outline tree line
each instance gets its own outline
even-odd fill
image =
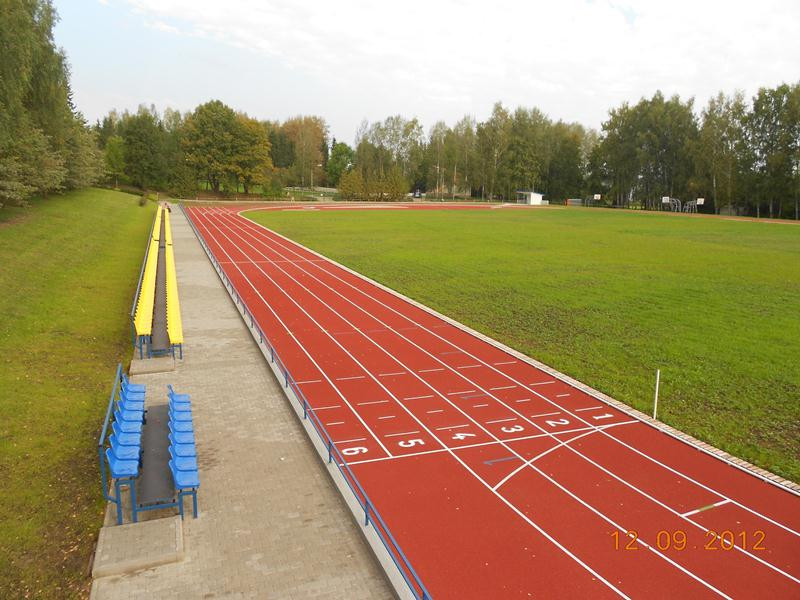
[[[140,106],[136,113],[111,111],[94,126],[100,146],[104,151],[106,173],[116,186],[120,182],[144,189],[162,189],[180,197],[192,197],[203,190],[213,194],[259,194],[265,196],[281,196],[283,187],[323,184],[323,166],[327,159],[327,126],[322,118],[310,116],[298,116],[282,123],[259,120],[237,111],[218,100],[211,100],[184,114],[169,108],[160,113],[153,107]]]
[[[665,196],[686,201],[702,197],[708,199],[704,209],[774,217],[800,218],[800,82],[762,89],[748,102],[740,91],[729,95],[719,92],[697,115],[693,99],[665,98],[661,91],[632,105],[625,103],[611,110],[599,132],[576,123],[553,121],[537,108],[518,108],[512,112],[498,102],[485,122],[466,115],[452,127],[437,121],[426,135],[419,121],[396,115],[375,123],[363,122],[357,132],[355,148],[335,144],[330,159],[341,158],[329,174],[334,185],[341,178],[340,192],[348,198],[379,199],[418,189],[437,199],[471,198],[513,200],[516,190],[533,189],[552,201],[574,198],[589,199],[600,193],[602,204],[659,209]]]
[[[54,192],[85,187],[94,183],[102,173],[102,158],[93,133],[73,103],[67,61],[63,51],[56,47],[53,38],[53,28],[57,20],[57,14],[50,0],[0,0],[2,23],[0,30],[0,204],[20,204],[33,195],[45,195]]]

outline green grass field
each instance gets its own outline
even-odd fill
[[[543,209],[539,210],[419,211],[250,212],[249,217],[645,412],[651,413],[656,369],[662,370],[659,417],[665,422],[754,463],[798,482],[800,475],[800,226],[593,209]]]
[[[35,201],[26,209],[0,208],[0,420],[0,598],[56,598],[84,596],[88,588],[87,568],[104,510],[95,448],[117,361],[130,356],[128,314],[155,205],[139,207],[135,196],[106,190],[87,190]]]

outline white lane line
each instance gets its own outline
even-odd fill
[[[549,381],[536,382],[532,383],[531,383],[527,385],[534,386],[544,385],[556,383],[556,381],[555,380],[551,380]]]
[[[537,418],[541,417],[550,416],[561,414],[561,411],[558,411],[554,412],[544,413],[533,415],[531,415],[530,418]]]
[[[473,392],[477,391],[474,389],[469,389],[471,390],[467,390],[452,392],[447,393],[447,395],[453,395],[464,394]]]
[[[402,400],[412,400],[429,398],[433,398],[435,396],[433,395],[423,395],[419,396],[407,397]]]
[[[332,442],[336,445],[360,441],[364,441],[367,439],[362,437],[363,438],[357,438],[345,440],[336,441]]]
[[[472,407],[474,408],[478,408],[485,407],[489,406],[489,404],[477,404]]]
[[[319,371],[328,383],[333,387],[337,394],[345,403],[364,428],[372,437],[381,449],[388,457],[393,455],[367,424],[337,387],[328,375],[303,345],[299,343],[296,337],[283,320],[266,300],[259,290],[237,264],[236,269],[255,293],[259,299],[281,325],[288,335],[290,335],[303,353]],[[242,250],[221,229],[218,224],[212,224],[217,231],[240,251]],[[207,218],[208,224],[203,223],[199,224],[205,231],[208,236],[212,237],[210,229],[211,219]],[[221,251],[230,259],[232,258],[215,237],[214,241],[218,244]],[[268,275],[262,268],[257,265],[255,266],[266,276]],[[295,301],[290,298],[297,307],[302,309]],[[321,330],[322,328],[318,322],[314,321]],[[274,280],[270,278],[271,283],[275,284]],[[335,339],[331,336],[332,340],[337,343]],[[307,317],[311,317],[304,311]]]
[[[323,381],[319,379],[314,380],[296,381],[295,384],[300,385],[308,384],[313,383],[319,383]]]
[[[558,394],[557,393],[556,398],[560,398],[570,396],[570,394],[568,393],[564,393],[562,394]]]
[[[590,407],[587,407],[578,409],[574,409],[574,412],[579,412],[593,410],[603,409],[606,407],[602,406],[594,406]]]
[[[507,418],[494,420],[486,421],[487,424],[497,423],[510,421],[517,420],[518,420],[518,417],[510,417],[512,418]]]
[[[492,387],[488,389],[491,391],[496,391],[510,389],[517,387],[516,385],[511,385],[510,386],[506,386]]]
[[[358,375],[356,376],[342,377],[336,378],[335,377],[336,381],[343,381],[359,379],[363,379],[366,377],[363,375]]]
[[[681,514],[681,516],[685,518],[704,511],[729,503],[731,501],[728,499],[724,499],[724,500],[693,510]]]
[[[355,403],[360,406],[366,405],[370,405],[383,403],[387,403],[390,401],[388,400],[382,400],[378,401],[372,401]]]
[[[324,424],[327,426],[331,426],[340,425],[346,423],[343,421],[340,421],[336,422],[331,422]]]
[[[484,365],[476,364],[475,364],[473,365],[458,366],[455,368],[460,369],[466,369],[475,368],[483,366]]]
[[[433,410],[425,411],[429,414],[438,413],[444,412],[444,410],[442,409],[435,409],[437,410]]]
[[[404,432],[389,434],[387,434],[383,437],[391,437],[409,435],[421,433],[417,430],[415,431]]]
[[[395,418],[395,415],[389,415],[387,416],[382,416],[378,417],[379,420],[390,419]]]
[[[403,375],[407,374],[405,371],[401,372],[383,373],[377,375],[380,377],[395,376],[399,375]]]
[[[315,408],[311,408],[312,411],[316,412],[324,410],[334,409],[337,408],[341,408],[341,405],[331,405],[333,406],[328,406]]]
[[[529,398],[524,398],[526,399],[521,399],[514,401],[517,403],[529,402],[532,400]]]
[[[617,590],[614,586],[577,557],[544,530],[537,524],[529,518],[519,509],[507,499],[501,495],[495,492],[496,497],[510,508],[528,523],[553,543],[559,547],[563,552],[572,558],[605,584],[619,594],[624,596],[621,591]],[[556,486],[586,507],[613,526],[619,529],[623,529],[623,527],[595,508],[566,488],[557,481],[533,465],[530,466]],[[707,587],[723,596],[722,592],[721,592],[677,563],[654,548],[648,545],[644,540],[640,539],[639,541],[650,550],[666,561]],[[448,448],[451,454],[468,471],[486,487],[491,490],[491,487],[481,478],[462,460],[461,460]],[[348,299],[343,295],[329,286],[325,284],[324,285],[339,295],[344,299],[349,301],[357,306],[353,301]],[[496,441],[500,442],[515,455],[520,456],[508,447],[507,444],[498,440]],[[414,419],[415,417],[405,406],[401,404],[401,407],[405,409]],[[308,292],[312,293],[310,290],[298,282],[299,285]],[[477,425],[489,434],[488,430],[484,429],[479,423],[475,422],[476,426]],[[463,413],[464,412],[453,403],[453,407]],[[420,421],[416,419],[427,430],[429,429]],[[438,440],[443,447],[447,448],[441,440]],[[370,340],[377,346],[381,348],[374,340]],[[362,308],[366,314],[370,314]],[[389,353],[384,348],[384,352]],[[357,363],[357,358],[353,357]],[[364,367],[359,362],[359,366]],[[402,314],[397,311],[396,310],[397,314]],[[405,316],[409,321],[411,319]],[[284,290],[284,294],[288,295]],[[471,417],[470,420],[475,421]],[[306,270],[305,272],[310,275]],[[318,281],[322,282],[315,277]],[[353,286],[354,289],[357,289]]]
[[[512,364],[514,364],[518,361],[504,361],[502,362],[498,362],[492,363],[496,366]]]
[[[419,370],[418,373],[423,373],[432,372],[443,371],[446,369],[442,368],[429,368],[431,369],[427,369]]]
[[[448,430],[462,428],[471,426],[468,424],[462,424],[464,425],[460,425],[443,427],[436,428],[437,431],[444,430]]]

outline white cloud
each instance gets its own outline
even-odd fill
[[[718,91],[740,89],[751,95],[758,87],[800,78],[800,4],[794,0],[764,0],[757,2],[568,0],[532,2],[452,0],[393,3],[368,1],[314,2],[307,0],[227,0],[127,0],[153,27],[215,41],[223,53],[225,45],[248,49],[300,74],[309,88],[286,93],[303,94],[321,86],[340,95],[321,98],[317,112],[331,119],[334,131],[351,134],[362,117],[377,119],[394,112],[420,116],[427,125],[440,118],[452,123],[466,112],[484,118],[496,99],[510,105],[538,106],[553,117],[599,126],[611,106],[662,90],[667,94],[678,93],[683,97],[695,96],[700,104]]]

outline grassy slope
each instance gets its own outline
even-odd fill
[[[135,196],[104,190],[88,190],[34,202],[29,209],[15,209],[13,217],[0,208],[0,213],[0,260],[0,402],[0,597],[64,597],[84,594],[87,583],[86,569],[103,511],[95,446],[116,363],[128,354],[128,314],[154,206],[139,207]]]
[[[256,220],[470,326],[646,412],[651,412],[656,367],[663,369],[659,417],[667,423],[793,480],[800,478],[800,226],[582,209],[525,211],[373,211],[249,213]]]

